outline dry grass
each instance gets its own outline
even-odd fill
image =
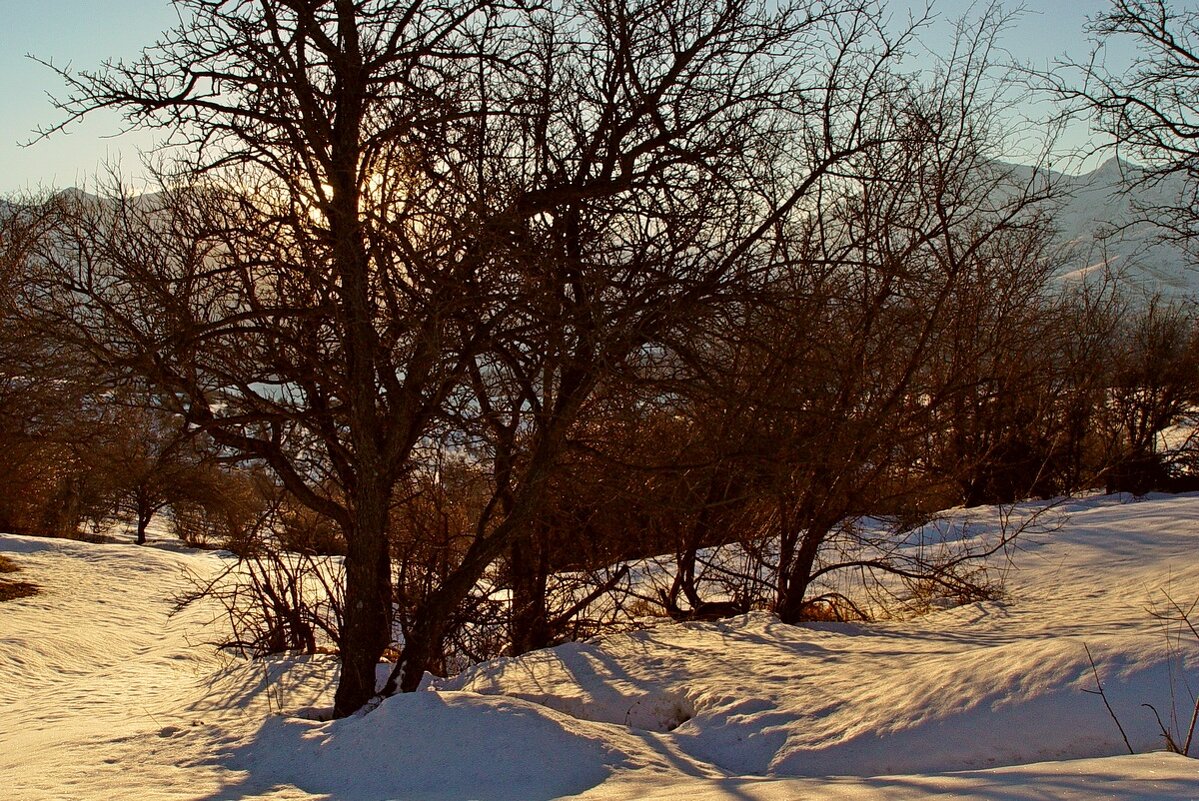
[[[0,602],[33,596],[38,593],[39,587],[34,583],[5,579],[0,579]],[[20,568],[14,560],[0,553],[0,574],[10,574],[18,572]]]
[[[39,592],[39,586],[28,582],[10,581],[0,581],[0,602],[13,600],[28,597],[35,595]]]

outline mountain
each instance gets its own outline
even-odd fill
[[[1057,279],[1064,282],[1083,280],[1101,275],[1107,267],[1129,287],[1151,293],[1157,292],[1173,297],[1199,295],[1199,256],[1188,254],[1176,244],[1160,241],[1161,230],[1136,209],[1173,204],[1183,195],[1184,187],[1181,179],[1171,178],[1153,186],[1135,185],[1143,170],[1135,165],[1112,158],[1089,173],[1078,175],[1055,174],[1051,177],[1062,194],[1061,204],[1055,214],[1055,221],[1069,254],[1065,265],[1058,271]]]
[[[1199,253],[1189,254],[1175,244],[1161,241],[1161,229],[1144,219],[1138,208],[1176,204],[1185,194],[1182,179],[1171,178],[1151,187],[1134,185],[1144,173],[1140,167],[1113,157],[1090,172],[1077,175],[1050,171],[1049,177],[1059,194],[1058,204],[1052,214],[1067,256],[1055,275],[1059,282],[1098,280],[1109,270],[1127,287],[1149,294],[1157,292],[1170,297],[1199,296]],[[1031,167],[1006,164],[1019,185],[1034,178]],[[60,191],[60,196],[98,202],[103,198],[75,188]],[[142,196],[145,202],[154,203],[160,195],[152,193]],[[13,207],[0,198],[0,214]]]

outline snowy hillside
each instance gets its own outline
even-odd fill
[[[1184,603],[1199,596],[1199,495],[1089,498],[1053,509],[1058,529],[1026,538],[1009,573],[1005,601],[977,603],[902,622],[787,626],[760,612],[719,623],[667,624],[482,665],[461,676],[430,682],[430,690],[390,699],[368,715],[325,723],[315,719],[329,706],[335,665],[329,656],[247,663],[204,644],[217,636],[211,608],[168,617],[172,596],[188,587],[185,573],[206,576],[223,564],[220,554],[181,551],[168,543],[146,548],[0,535],[0,548],[42,592],[0,607],[0,788],[12,799],[413,799],[543,801],[570,796],[588,799],[913,799],[939,795],[973,799],[1199,799],[1199,760],[1161,753],[1129,755],[1095,688],[1087,648],[1135,750],[1158,749],[1162,740],[1145,702],[1155,705],[1168,725],[1187,725],[1199,683],[1199,641],[1174,635],[1148,613],[1169,595]],[[971,512],[975,525],[994,524],[995,509]]]
[[[1076,176],[1058,175],[1054,181],[1063,198],[1054,215],[1054,221],[1069,249],[1069,262],[1059,274],[1059,280],[1075,281],[1102,273],[1105,267],[1117,274],[1130,286],[1140,291],[1189,296],[1199,294],[1199,269],[1194,258],[1175,245],[1158,241],[1158,228],[1139,219],[1133,203],[1143,206],[1171,205],[1182,190],[1179,181],[1168,181],[1155,188],[1135,188],[1130,195],[1120,190],[1126,180],[1135,179],[1139,172],[1136,167],[1112,158],[1091,172]]]

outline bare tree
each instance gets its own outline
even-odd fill
[[[935,81],[898,83],[870,121],[882,134],[828,177],[813,213],[790,222],[787,257],[774,272],[770,300],[744,312],[730,331],[702,332],[692,353],[696,371],[708,381],[716,397],[704,417],[724,420],[707,428],[727,443],[708,451],[752,455],[729,463],[740,481],[717,480],[707,502],[716,506],[747,506],[743,521],[758,521],[758,543],[777,543],[777,548],[752,547],[772,561],[774,610],[788,623],[805,618],[816,603],[829,602],[853,610],[853,602],[831,579],[849,574],[895,576],[937,584],[953,595],[972,592],[969,563],[985,552],[937,552],[905,547],[906,532],[923,514],[953,502],[962,469],[996,457],[986,448],[953,461],[952,472],[939,470],[928,444],[953,435],[951,410],[973,402],[984,407],[1005,390],[1005,352],[1019,346],[1041,301],[1051,266],[1050,227],[1041,206],[1053,188],[1039,172],[1029,179],[993,160],[999,142],[988,125],[996,98],[985,89],[990,52],[1003,20],[985,16]],[[895,525],[872,531],[853,522],[864,515],[890,517]],[[749,431],[768,432],[747,449]]]
[[[104,516],[108,506],[109,471],[95,469],[94,450],[111,439],[113,424],[105,399],[109,384],[106,377],[63,337],[47,336],[44,328],[30,323],[23,309],[22,290],[30,281],[28,258],[47,231],[44,218],[30,205],[17,202],[0,205],[0,302],[0,444],[6,457],[0,468],[0,528],[40,534],[74,535],[86,520]]]
[[[386,534],[393,487],[411,467],[410,454],[464,366],[472,336],[487,326],[477,302],[488,225],[446,194],[458,179],[447,175],[481,122],[477,96],[463,88],[474,67],[498,64],[507,42],[500,3],[458,5],[330,2],[197,2],[180,2],[182,24],[136,62],[109,64],[96,73],[64,73],[73,93],[63,106],[73,117],[104,106],[120,109],[134,125],[162,128],[172,136],[183,169],[156,198],[97,204],[82,201],[65,210],[76,253],[51,244],[42,255],[70,280],[56,307],[95,352],[114,365],[136,371],[165,397],[177,399],[177,411],[227,451],[268,464],[292,494],[339,525],[346,537],[346,611],[342,637],[343,669],[335,703],[337,715],[352,713],[375,693],[375,664],[391,639],[391,581]],[[447,242],[447,229],[472,233]]]
[[[1091,19],[1088,29],[1099,45],[1088,61],[1064,64],[1049,81],[1059,95],[1069,101],[1070,112],[1088,115],[1099,130],[1111,136],[1114,152],[1135,162],[1137,167],[1126,169],[1126,177],[1134,184],[1161,190],[1139,195],[1140,213],[1193,253],[1199,230],[1199,207],[1195,202],[1199,181],[1199,10],[1163,0],[1112,0],[1107,10]],[[1131,65],[1107,66],[1104,47],[1109,42],[1129,43],[1136,50]]]
[[[486,0],[465,4],[274,0],[255,2],[180,0],[181,24],[135,62],[108,64],[95,73],[62,71],[72,93],[62,104],[70,119],[101,107],[121,110],[132,125],[163,129],[179,159],[157,196],[57,202],[60,237],[42,242],[37,255],[48,279],[30,300],[109,366],[136,373],[227,454],[268,464],[295,498],[342,528],[347,548],[341,678],[334,707],[340,716],[360,708],[375,692],[375,663],[391,639],[392,586],[387,532],[398,486],[424,468],[419,455],[438,441],[456,448],[449,411],[477,411],[483,422],[465,437],[495,464],[495,501],[475,524],[467,551],[416,608],[395,679],[411,690],[434,660],[452,613],[489,565],[523,538],[538,517],[545,484],[582,409],[604,373],[659,342],[672,325],[714,303],[768,259],[781,222],[798,208],[829,170],[869,144],[868,112],[893,90],[885,75],[901,41],[886,40],[876,3],[804,2],[778,10],[762,2],[576,2],[542,5]],[[504,468],[505,430],[519,431],[519,468]]]
[[[1192,420],[1199,400],[1199,330],[1194,307],[1154,298],[1145,309],[1133,309],[1114,331],[1106,396],[1095,420],[1106,450],[1102,474],[1109,492],[1128,491],[1136,494],[1167,489],[1174,464],[1185,459],[1195,447],[1194,433],[1179,434],[1172,447],[1162,447],[1161,438],[1169,427]]]
[[[550,487],[573,438],[586,426],[590,404],[605,380],[669,348],[679,327],[698,324],[767,273],[780,247],[779,227],[808,200],[823,176],[874,142],[868,120],[892,88],[885,75],[894,53],[873,6],[802,4],[776,12],[754,3],[636,3],[568,6],[528,46],[539,58],[509,96],[536,99],[528,115],[492,122],[492,136],[523,158],[497,161],[495,181],[504,188],[522,187],[520,205],[532,212],[515,224],[503,265],[509,311],[472,359],[463,398],[454,405],[470,419],[457,425],[470,449],[491,471],[492,490],[460,562],[422,603],[388,688],[415,689],[442,640],[454,609],[497,558],[506,558],[520,610],[531,610],[529,625],[544,623],[541,581],[545,573],[535,534],[546,525]]]
[[[165,411],[154,398],[135,394],[126,389],[107,393],[103,401],[105,409],[105,427],[89,458],[95,469],[109,476],[104,491],[114,513],[131,515],[136,524],[136,543],[145,544],[148,527],[156,515],[169,506],[191,503],[213,507],[220,504],[220,496],[231,484],[216,466],[214,455],[200,436],[184,430],[180,416]]]

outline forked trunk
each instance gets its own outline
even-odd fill
[[[408,634],[402,650],[400,660],[383,691],[384,696],[397,692],[412,692],[418,689],[426,671],[441,657],[441,646],[449,616],[453,608],[450,594],[443,591],[433,593],[416,616],[415,624]]]
[[[785,623],[794,624],[802,621],[804,612],[804,603],[819,550],[827,536],[831,526],[823,523],[813,523],[804,532],[793,560],[786,572],[786,581],[780,588],[780,594],[776,600],[775,611],[780,620]]]

